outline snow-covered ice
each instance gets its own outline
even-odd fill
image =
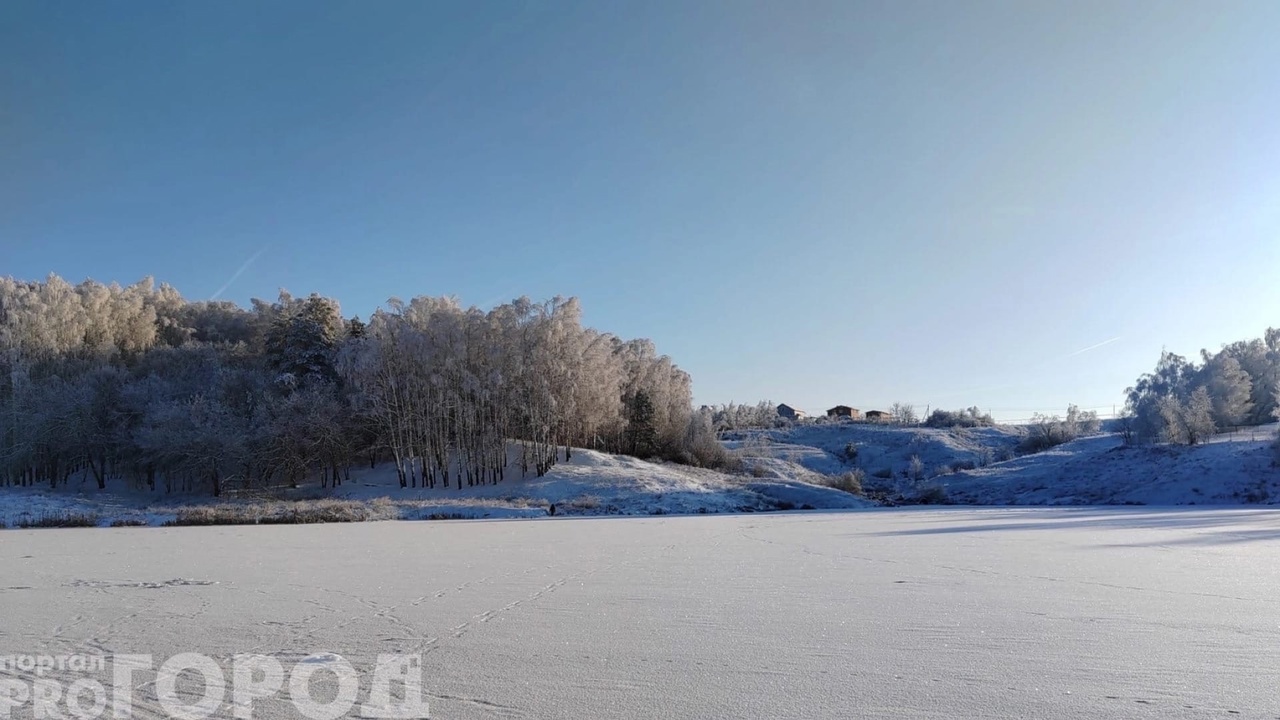
[[[0,535],[0,653],[207,653],[226,663],[233,653],[264,653],[295,662],[322,654],[340,656],[365,671],[378,653],[424,653],[426,689],[434,718],[1160,718],[1280,717],[1280,513],[1254,509],[948,509],[647,518],[584,518],[434,523],[7,531]],[[139,682],[137,717],[155,716],[146,681]],[[284,703],[255,706],[255,717],[287,717]]]

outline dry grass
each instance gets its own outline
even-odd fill
[[[260,508],[255,505],[203,505],[182,508],[177,511],[175,519],[166,522],[165,526],[201,526],[257,524],[260,519]]]
[[[588,511],[592,511],[598,509],[601,504],[601,499],[593,495],[583,495],[567,503],[568,507],[575,510]]]
[[[97,527],[100,518],[95,514],[70,511],[43,512],[38,515],[25,515],[17,519],[15,527],[23,529],[43,528]]]
[[[860,496],[864,494],[863,485],[865,478],[865,472],[860,469],[854,469],[838,475],[828,476],[828,483],[831,487],[856,495]]]
[[[397,519],[400,515],[397,506],[385,497],[366,502],[332,499],[308,500],[281,502],[205,505],[180,508],[177,512],[175,519],[165,524],[171,526],[193,526],[271,524],[300,524],[358,522]]]

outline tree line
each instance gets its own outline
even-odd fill
[[[229,488],[263,487],[317,478],[325,485],[343,483],[355,463],[393,460],[402,487],[499,483],[510,473],[542,475],[576,446],[712,465],[719,459],[708,417],[692,412],[691,378],[646,339],[627,340],[583,326],[578,300],[558,298],[537,304],[524,297],[486,311],[463,307],[453,298],[393,299],[365,321],[344,318],[336,301],[316,294],[301,298],[282,291],[275,302],[254,299],[248,309],[226,301],[187,301],[174,288],[147,280],[125,287],[88,281],[73,285],[54,275],[41,282],[0,278],[0,485],[58,485],[89,477],[102,489],[113,479],[140,488],[222,493]]]
[[[1121,432],[1131,442],[1162,441],[1186,444],[1197,444],[1216,432],[1227,428],[1271,422],[1277,415],[1277,393],[1280,388],[1280,329],[1269,328],[1261,338],[1230,343],[1215,353],[1202,349],[1199,362],[1164,350],[1154,371],[1143,375],[1126,392],[1126,410],[1120,420]]]

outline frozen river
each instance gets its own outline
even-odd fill
[[[1280,512],[1245,510],[947,510],[690,517],[374,523],[353,525],[18,531],[0,531],[0,655],[151,654],[157,663],[182,652],[209,655],[225,668],[237,652],[272,656],[288,666],[317,652],[342,656],[360,673],[363,693],[378,654],[422,655],[422,687],[433,718],[1161,718],[1280,717]],[[164,716],[145,672],[133,679],[136,717]],[[267,698],[254,707],[254,717],[297,717],[282,698]],[[18,667],[0,668],[11,684],[30,680]],[[64,667],[46,675],[65,686],[76,678]],[[14,717],[31,717],[34,704],[18,704]]]

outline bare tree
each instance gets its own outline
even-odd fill
[[[907,425],[915,425],[919,420],[913,405],[908,403],[894,402],[890,409],[891,414],[897,423]]]

